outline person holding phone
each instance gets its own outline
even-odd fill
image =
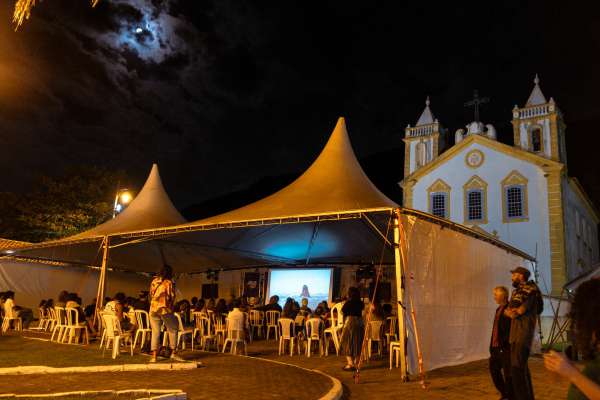
[[[547,369],[564,377],[571,382],[567,396],[567,400],[600,400],[600,279],[592,279],[581,284],[577,290],[571,308],[571,316],[578,348],[582,351],[586,364],[581,372],[564,354],[551,351],[544,355],[544,364]]]

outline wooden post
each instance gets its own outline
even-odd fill
[[[394,253],[395,267],[396,283],[398,307],[398,325],[400,348],[400,360],[402,380],[407,382],[408,378],[406,360],[406,332],[405,323],[404,290],[404,278],[402,260],[400,252],[400,231],[399,220],[400,216],[397,208],[394,212],[393,224],[394,234]]]
[[[108,236],[105,236],[102,242],[103,252],[102,261],[99,279],[98,289],[96,303],[96,307],[94,320],[100,327],[100,310],[103,310],[104,293],[106,278],[107,261],[108,257],[109,245],[109,240]]]

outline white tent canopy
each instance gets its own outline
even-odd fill
[[[104,244],[105,261],[102,265],[103,273],[108,268],[145,272],[157,271],[165,261],[173,266],[176,272],[202,272],[210,269],[227,270],[273,265],[285,266],[385,264],[394,265],[397,299],[406,305],[403,288],[410,286],[418,316],[418,330],[423,333],[423,349],[427,349],[427,369],[483,358],[487,352],[491,317],[495,308],[490,293],[495,285],[509,283],[509,271],[517,264],[523,265],[531,257],[489,236],[455,223],[413,210],[402,209],[378,190],[364,173],[351,147],[344,119],[340,118],[322,152],[304,174],[285,188],[255,203],[220,215],[189,223],[154,224],[142,227],[146,214],[135,211],[133,202],[121,216],[124,222],[101,225],[88,234],[14,250],[16,256],[92,265],[99,263],[99,240]],[[415,330],[405,317],[399,319],[400,331]],[[415,367],[414,341],[409,347],[410,366]],[[166,204],[158,206],[147,199],[145,209],[161,210]],[[400,246],[407,250],[406,266],[401,264]],[[445,331],[445,341],[436,341],[436,334]],[[171,218],[178,217],[179,213],[171,213]],[[403,231],[406,239],[400,243]]]

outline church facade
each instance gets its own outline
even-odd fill
[[[553,98],[545,99],[536,76],[531,94],[523,107],[514,107],[512,114],[514,145],[497,142],[495,127],[476,120],[462,129],[457,130],[451,144],[442,125],[434,118],[428,98],[425,109],[415,125],[405,128],[404,179],[399,183],[403,189],[403,207],[420,210],[473,228],[478,231],[495,237],[537,258],[538,282],[543,292],[558,295],[566,282],[587,271],[599,260],[598,231],[599,213],[577,180],[567,175],[567,150],[565,146],[566,127],[562,115]]]

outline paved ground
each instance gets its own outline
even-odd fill
[[[242,399],[246,400],[261,399],[317,399],[331,388],[331,381],[324,376],[289,366],[274,364],[256,359],[201,352],[184,352],[181,357],[201,360],[205,367],[191,371],[136,373],[138,372],[64,375],[0,377],[0,392],[36,393],[72,390],[113,389],[118,390],[140,388],[182,389],[188,393],[190,399]],[[486,360],[433,371],[428,374],[428,388],[423,390],[417,382],[401,383],[398,369],[388,370],[387,358],[373,360],[362,370],[360,384],[355,384],[350,373],[342,371],[343,358],[334,356],[325,357],[277,356],[275,342],[258,341],[248,346],[249,355],[288,363],[310,369],[316,369],[342,380],[345,399],[389,399],[393,398],[412,399],[499,399],[488,376]],[[532,358],[530,362],[537,399],[557,400],[566,398],[567,382],[543,369],[541,358]],[[123,360],[130,358],[124,354]]]

